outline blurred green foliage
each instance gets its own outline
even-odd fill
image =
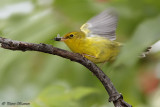
[[[79,87],[75,89],[70,89],[70,87],[68,87],[68,84],[64,84],[64,83],[60,85],[60,82],[58,85],[54,84],[53,86],[46,89],[45,89],[44,93],[43,91],[33,103],[32,101],[32,106],[37,107],[45,107],[43,106],[52,107],[82,107],[84,102],[89,103],[84,100],[83,102],[83,97],[88,96],[86,95],[93,94],[93,96],[96,92],[96,90],[92,88],[83,87]]]
[[[69,50],[65,44],[61,42],[56,42],[52,40],[57,34],[63,35],[71,31],[79,30],[79,27],[91,17],[109,7],[114,7],[117,11],[119,15],[119,20],[117,30],[117,41],[124,42],[125,44],[119,56],[115,62],[103,65],[102,69],[112,80],[116,89],[124,95],[124,100],[136,107],[140,106],[150,107],[150,103],[148,99],[151,95],[144,92],[143,88],[145,84],[142,85],[140,79],[141,73],[150,72],[155,73],[157,69],[160,73],[160,68],[156,69],[160,61],[160,57],[159,53],[154,53],[147,56],[147,58],[141,59],[137,56],[147,47],[160,40],[160,13],[159,15],[160,7],[160,1],[156,0],[82,0],[11,0],[0,0],[0,10],[6,8],[6,6],[12,7],[13,5],[24,2],[30,3],[33,9],[30,13],[16,13],[5,19],[0,19],[0,34],[4,37],[27,42],[52,44],[53,46]],[[22,52],[0,49],[0,57],[1,61],[0,68],[0,101],[4,101],[19,102],[17,101],[31,102],[32,107],[85,107],[95,107],[114,106],[107,102],[108,96],[104,88],[95,76],[92,75],[86,68],[81,65],[66,59],[60,57],[37,52]],[[158,88],[156,86],[153,92]]]

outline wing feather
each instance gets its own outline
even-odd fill
[[[116,32],[117,22],[117,14],[111,9],[107,9],[109,10],[106,10],[102,12],[96,16],[92,18],[83,25],[82,25],[80,29],[88,36],[90,37],[91,36],[100,36],[105,37],[111,40],[115,40],[116,39],[115,30]]]

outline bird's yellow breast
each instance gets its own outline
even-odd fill
[[[99,37],[84,37],[86,38],[72,39],[64,42],[66,43],[66,44],[73,52],[82,54],[84,56],[88,59],[95,63],[102,63],[106,61],[109,61],[115,59],[115,58],[118,54],[119,53],[120,43],[113,41],[108,40],[107,38]]]

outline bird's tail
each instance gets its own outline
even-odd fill
[[[139,56],[142,58],[146,57],[147,53],[148,55],[152,47],[147,47],[146,50]]]

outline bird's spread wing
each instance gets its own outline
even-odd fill
[[[114,40],[116,39],[115,30],[116,32],[117,20],[117,14],[111,9],[107,9],[109,10],[106,10],[102,12],[96,16],[92,18],[88,21],[86,22],[88,23],[83,24],[80,29],[81,29],[81,31],[85,33],[88,37],[97,36],[105,37],[109,39],[110,40]]]

